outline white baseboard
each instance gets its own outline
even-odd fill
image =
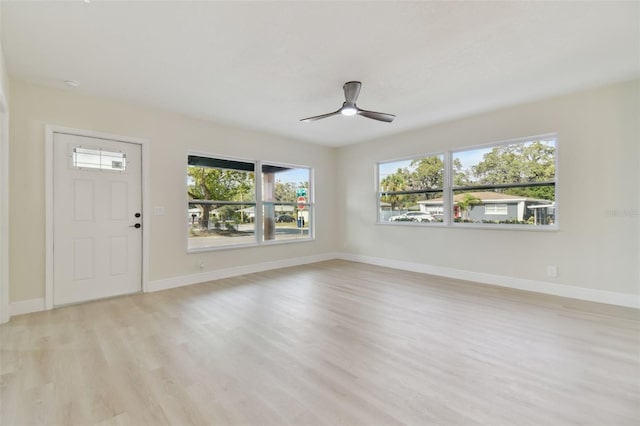
[[[636,295],[584,288],[573,286],[469,271],[418,263],[344,253],[327,253],[325,254],[294,258],[242,266],[152,281],[148,282],[146,292],[153,292],[199,283],[264,271],[308,264],[335,259],[339,259],[409,271],[434,275],[492,285],[588,301],[640,309],[640,297]],[[35,312],[44,311],[46,307],[44,298],[37,298],[28,300],[13,302],[9,304],[9,317]]]
[[[362,263],[445,277],[522,290],[588,301],[640,309],[640,296],[631,294],[620,293],[540,281],[489,274],[403,261],[343,253],[338,253],[337,258],[344,260]]]
[[[200,283],[264,271],[325,261],[339,258],[335,252],[325,254],[293,258],[229,268],[187,275],[152,281],[147,283],[146,292],[152,292],[159,291],[188,285]]]
[[[21,301],[14,302],[10,303],[9,308],[9,316],[11,317],[34,312],[45,311],[45,298],[38,298],[36,299],[32,299]]]

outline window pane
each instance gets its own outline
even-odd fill
[[[458,190],[454,191],[453,217],[455,222],[464,223],[523,225],[542,226],[555,224],[555,204],[553,200],[544,197],[548,194],[553,194],[554,185],[533,186],[521,186],[502,189],[478,191]]]
[[[506,184],[555,181],[555,168],[556,142],[554,138],[534,141],[523,142],[465,151],[453,153],[453,187],[461,187],[482,184]]]
[[[280,166],[265,164],[262,168],[263,212],[264,223],[263,234],[264,241],[274,241],[310,238],[311,213],[312,205],[310,197],[310,168]]]
[[[124,171],[126,166],[126,155],[122,152],[104,150],[100,148],[96,149],[77,147],[72,150],[72,161],[73,167],[100,170]]]
[[[195,249],[242,244],[252,244],[256,242],[255,233],[255,196],[254,167],[253,163],[249,163],[219,159],[194,156],[189,156],[188,176],[187,177],[189,202],[187,215],[188,227],[188,249]]]
[[[453,175],[454,185],[453,214],[454,222],[492,224],[531,225],[538,226],[555,224],[555,170],[556,142],[553,138],[513,143],[453,153]]]
[[[379,212],[379,222],[410,222],[431,223],[443,220],[442,203],[442,190],[444,183],[444,155],[439,155],[411,159],[378,164]],[[431,202],[439,197],[440,201]]]

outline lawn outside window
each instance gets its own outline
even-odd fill
[[[518,229],[557,230],[557,136],[554,134],[508,141],[466,149],[388,162],[378,163],[378,223],[431,225],[439,223],[449,226]]]

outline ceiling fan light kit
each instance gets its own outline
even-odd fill
[[[351,81],[344,84],[343,88],[345,96],[345,101],[340,109],[334,112],[302,119],[299,121],[306,122],[314,121],[318,120],[336,115],[342,115],[347,116],[360,115],[364,117],[384,122],[392,122],[396,116],[392,114],[371,111],[360,109],[356,104],[357,99],[361,88],[361,82],[357,81]]]

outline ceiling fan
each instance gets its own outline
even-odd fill
[[[345,96],[345,101],[340,109],[334,112],[302,119],[299,121],[308,122],[326,118],[336,115],[346,115],[344,116],[360,115],[367,118],[385,122],[392,122],[396,116],[392,114],[370,111],[361,109],[355,104],[361,88],[361,82],[357,81],[351,81],[344,84],[343,88]]]

